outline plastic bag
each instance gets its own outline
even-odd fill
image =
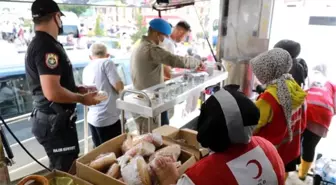
[[[120,169],[120,165],[116,163],[114,163],[109,169],[106,174],[107,175],[113,178],[114,178],[118,179],[121,175]]]
[[[145,141],[153,144],[157,147],[161,146],[163,144],[163,140],[161,135],[160,134],[152,133],[154,134],[151,133],[147,134],[139,136],[135,136],[133,139],[133,145],[136,145],[141,142]]]
[[[133,147],[124,154],[132,157],[139,155],[143,156],[145,156],[143,157],[152,155],[155,151],[155,146],[151,143],[147,142],[143,141],[145,142],[142,142]]]
[[[124,155],[122,156],[117,159],[118,163],[119,164],[121,169],[125,167],[129,162],[132,158],[132,157],[128,155]]]
[[[332,161],[327,162],[323,168],[323,176],[321,176],[323,180],[327,181],[331,183],[336,183],[336,162]]]
[[[123,142],[122,147],[122,149],[121,147],[123,153],[125,153],[133,147],[133,140],[131,135],[127,135],[127,137],[125,141]]]
[[[315,162],[314,173],[322,177],[323,178],[325,177],[324,170],[323,170],[326,165],[331,162],[331,159],[330,158],[322,157]]]
[[[117,162],[117,160],[116,155],[112,152],[113,153],[103,154],[99,155],[98,157],[89,164],[90,167],[95,169],[99,171],[103,171],[105,169],[110,167],[113,163]]]
[[[126,166],[121,169],[122,178],[127,185],[152,185],[151,179],[149,173],[149,168],[147,164],[142,156],[138,156],[134,158],[126,165]]]
[[[101,91],[97,92],[96,96],[94,98],[95,100],[100,101],[104,101],[108,99],[108,93],[104,91]]]
[[[128,135],[126,140],[123,142],[122,147],[122,151],[124,154],[132,148],[137,145],[143,142],[146,142],[151,143],[156,147],[158,147],[162,145],[163,144],[163,140],[161,135],[159,134],[152,134],[151,133],[147,134],[138,136],[134,136]]]
[[[166,157],[170,157],[175,162],[177,162],[177,160],[179,157],[181,153],[181,149],[180,145],[174,144],[175,145],[171,145],[163,148],[159,150],[152,155],[150,156],[149,161],[151,162],[155,158],[161,156]]]

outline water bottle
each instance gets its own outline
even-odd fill
[[[324,168],[327,164],[331,162],[331,160],[330,159],[325,157],[322,157],[316,161],[314,169],[315,174],[319,175],[323,178],[322,179],[325,177]]]
[[[323,178],[322,176],[323,180],[327,181],[331,183],[336,183],[336,162],[330,161],[324,166],[323,171],[324,176]]]

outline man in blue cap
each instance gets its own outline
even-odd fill
[[[201,60],[190,57],[183,57],[175,55],[159,46],[168,38],[171,33],[171,28],[170,24],[166,21],[160,18],[152,19],[149,24],[148,35],[143,37],[138,47],[133,51],[131,59],[131,74],[134,88],[138,90],[142,90],[150,87],[164,82],[163,65],[174,67],[183,68],[195,69],[201,66],[202,64]],[[161,115],[161,125],[169,124],[167,112],[166,112]],[[142,125],[140,123],[139,128],[140,132],[143,132]],[[147,128],[147,125],[143,125],[143,128]],[[155,125],[150,128],[154,129]]]

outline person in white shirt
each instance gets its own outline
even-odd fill
[[[169,38],[170,39],[165,39],[164,44],[163,42],[162,47],[173,54],[177,54],[177,49],[176,51],[177,45],[177,43],[181,43],[191,31],[191,28],[189,24],[185,21],[179,21],[173,29],[172,33]],[[164,74],[165,80],[169,80],[171,77],[170,73],[171,71],[171,67],[169,66],[164,66]]]
[[[164,40],[164,41],[161,45],[161,47],[173,54],[178,55],[179,55],[177,51],[177,43],[181,43],[184,39],[185,41],[186,36],[190,33],[191,29],[190,25],[185,21],[179,21],[175,26],[172,31],[172,33],[169,38]],[[164,80],[166,81],[171,79],[172,78],[171,73],[171,67],[166,65],[164,65]],[[161,119],[164,120],[169,120],[174,114],[174,109],[172,109],[167,112],[163,112],[161,115]],[[169,124],[169,121],[167,122],[162,121],[162,123],[167,124]],[[171,27],[173,26],[170,23]]]
[[[104,101],[99,104],[89,107],[88,116],[87,118],[89,123],[93,141],[96,147],[105,142],[121,134],[120,110],[116,109],[116,101],[119,96],[119,93],[124,89],[124,85],[120,77],[117,72],[115,64],[111,60],[107,52],[107,48],[104,44],[100,43],[94,43],[91,47],[91,53],[90,58],[92,61],[84,68],[83,73],[83,84],[88,85],[95,85],[98,91],[104,91],[108,93],[108,99]]]

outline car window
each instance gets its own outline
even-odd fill
[[[105,40],[107,41],[101,41],[110,49],[118,49],[119,47],[119,42],[117,41]]]
[[[8,75],[0,73],[1,78],[0,79],[0,115],[2,115],[4,119],[10,118],[32,112],[33,101],[32,96],[29,90],[28,85],[25,74],[21,73],[16,75]],[[76,84],[78,85],[82,84],[82,80],[83,66],[78,68],[74,68],[73,71]],[[83,106],[77,103],[77,109],[78,113],[83,113]]]
[[[78,32],[78,27],[75,25],[63,25],[63,33],[60,35],[66,35],[73,34],[75,38],[77,38],[79,33]]]
[[[5,119],[30,112],[31,112],[32,108],[32,98],[28,88],[28,85],[26,80],[25,75],[19,75],[17,76],[13,76],[5,78],[3,78],[0,82],[0,113]]]
[[[82,79],[83,69],[85,68],[74,68],[73,71],[75,82],[77,85],[82,84]]]

